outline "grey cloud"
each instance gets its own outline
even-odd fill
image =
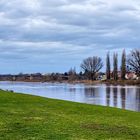
[[[139,38],[140,24],[140,2],[137,0],[116,0],[118,1],[110,0],[105,1],[103,0],[82,0],[84,1],[76,0],[10,0],[1,0],[0,3],[0,47],[1,54],[0,59],[7,60],[22,61],[27,61],[26,63],[28,66],[35,61],[37,61],[40,68],[42,68],[45,63],[44,60],[49,66],[52,64],[58,66],[58,61],[64,62],[65,68],[67,68],[74,64],[77,66],[84,57],[88,57],[90,55],[94,55],[105,56],[105,53],[109,50],[114,51],[117,47],[119,51],[123,48],[129,50],[132,48],[139,47],[139,43],[140,37]]]

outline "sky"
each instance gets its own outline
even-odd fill
[[[140,48],[139,44],[140,40],[140,0],[0,0],[0,74],[15,73],[32,73],[39,72],[43,73],[56,72],[63,72],[67,71],[72,67],[76,67],[76,71],[80,71],[80,65],[82,60],[90,56],[98,56],[102,58],[105,63],[106,54],[109,50],[111,55],[115,52],[117,52],[120,60],[121,53],[124,48],[128,54],[130,50],[136,48]],[[105,67],[101,70],[104,71]]]

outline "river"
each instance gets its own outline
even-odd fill
[[[39,83],[19,82],[0,82],[0,88],[6,90],[12,90],[15,92],[24,93],[34,95],[51,98],[65,100],[77,102],[92,104],[106,106],[114,107],[129,110],[136,111],[140,112],[140,87],[136,86],[109,86],[102,84],[104,85],[92,85],[78,84],[58,83]]]

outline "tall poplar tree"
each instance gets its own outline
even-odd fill
[[[126,70],[126,55],[125,50],[123,50],[121,64],[121,79],[124,80],[125,80]]]
[[[111,77],[110,73],[111,71],[110,60],[110,56],[108,51],[106,59],[106,76],[109,81]]]
[[[113,76],[114,80],[118,80],[118,57],[117,53],[114,53],[113,60],[113,64],[114,68],[113,71]]]

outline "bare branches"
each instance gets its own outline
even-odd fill
[[[101,58],[96,56],[92,56],[94,57],[89,57],[86,59],[84,59],[81,65],[81,67],[85,73],[88,73],[89,77],[89,79],[93,80],[94,78],[95,80],[95,75],[98,71],[99,73],[99,70],[103,67],[103,63]]]
[[[127,63],[132,71],[134,71],[139,77],[140,75],[140,50],[137,49],[132,51],[131,52],[128,58]]]

